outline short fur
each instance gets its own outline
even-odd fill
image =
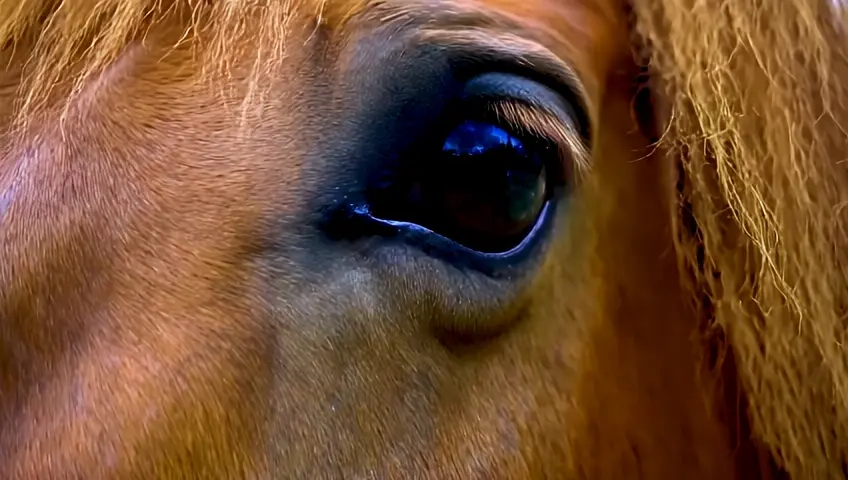
[[[781,467],[794,478],[841,478],[848,449],[848,368],[844,347],[848,301],[848,190],[845,80],[848,76],[844,10],[835,11],[829,0],[632,0],[636,43],[650,68],[661,137],[656,153],[682,165],[684,181],[681,190],[668,199],[682,283],[687,287],[685,301],[695,305],[709,325],[708,334],[723,331],[732,350],[757,440],[767,447]],[[214,72],[229,76],[231,66],[248,57],[249,75],[257,84],[287,58],[287,25],[294,11],[314,11],[315,27],[340,28],[363,9],[364,1],[309,0],[200,2],[165,0],[0,0],[0,45],[7,50],[26,50],[31,55],[16,96],[15,117],[23,128],[56,98],[77,95],[91,78],[115,61],[132,39],[141,39],[150,26],[175,16],[184,19],[185,33],[181,40],[196,46]],[[250,34],[259,48],[248,51],[233,47]],[[697,324],[688,331],[698,336]],[[694,216],[694,230],[686,221]]]

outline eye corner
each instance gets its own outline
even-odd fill
[[[533,266],[539,251],[549,239],[558,207],[557,202],[546,202],[537,221],[529,234],[524,237],[517,246],[502,252],[483,252],[471,249],[425,227],[414,223],[384,219],[374,215],[366,204],[341,204],[324,212],[321,224],[323,230],[332,241],[356,242],[364,237],[376,240],[362,245],[355,250],[359,253],[370,256],[377,255],[387,243],[397,245],[396,241],[400,239],[406,244],[426,255],[443,261],[455,269],[466,271],[473,271],[495,280],[514,279]]]

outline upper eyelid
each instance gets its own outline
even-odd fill
[[[578,175],[587,172],[591,165],[590,155],[584,140],[576,130],[557,115],[538,106],[514,99],[506,99],[490,102],[490,108],[494,108],[494,112],[508,124],[540,137],[552,140],[568,158],[562,160],[572,162],[574,167],[573,171]]]
[[[461,56],[484,64],[494,59],[500,63],[510,63],[541,75],[561,86],[558,90],[572,92],[574,106],[584,118],[580,118],[581,135],[588,140],[595,129],[594,109],[589,104],[590,99],[584,85],[574,70],[565,62],[539,43],[522,37],[513,33],[464,28],[447,29],[443,28],[423,28],[414,32],[414,41],[439,46],[448,51],[464,50]]]
[[[587,171],[590,165],[588,146],[589,139],[584,136],[585,129],[580,123],[586,119],[580,117],[573,102],[548,86],[520,75],[493,71],[477,75],[465,83],[462,94],[462,103],[473,102],[482,102],[484,108],[496,117],[498,122],[510,124],[515,130],[522,131],[556,146],[565,171],[577,174]],[[571,98],[575,94],[569,91]]]

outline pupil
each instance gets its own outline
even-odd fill
[[[460,124],[448,135],[434,161],[428,163],[419,179],[417,200],[430,228],[445,236],[476,250],[491,252],[505,251],[517,245],[534,225],[546,199],[546,178],[544,166],[538,150],[502,128],[490,123],[470,120]]]

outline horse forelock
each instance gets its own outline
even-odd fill
[[[285,55],[286,34],[293,17],[297,15],[314,25],[309,28],[338,27],[366,6],[367,0],[285,0],[262,2],[239,0],[224,2],[197,2],[185,0],[81,0],[70,2],[56,2],[52,0],[0,0],[0,52],[7,51],[5,58],[19,58],[23,51],[25,57],[20,87],[16,95],[16,120],[24,121],[48,105],[49,100],[74,98],[88,82],[118,59],[133,41],[143,45],[152,27],[172,20],[182,31],[171,48],[187,47],[202,57],[204,69],[199,74],[204,78],[220,74],[226,77],[233,65],[248,65],[250,80],[256,81],[279,66]],[[249,50],[242,48],[249,41]]]
[[[709,295],[709,320],[725,331],[736,360],[739,379],[748,399],[753,431],[793,478],[841,478],[848,447],[848,408],[844,401],[848,380],[844,346],[848,269],[845,204],[848,199],[848,176],[845,171],[846,124],[846,13],[829,0],[724,0],[720,2],[641,0],[633,2],[638,30],[648,48],[660,101],[666,109],[665,130],[661,143],[673,158],[681,160],[684,179],[679,209],[677,247],[685,271],[689,271],[693,298]],[[683,216],[692,214],[698,231],[683,227]]]

